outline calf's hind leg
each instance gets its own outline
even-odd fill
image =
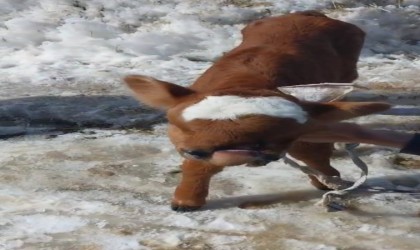
[[[292,144],[288,151],[288,154],[297,159],[303,162],[308,166],[319,171],[328,176],[340,176],[340,173],[334,168],[330,164],[330,157],[332,156],[333,148],[333,144],[329,143],[317,143],[299,142],[299,141]],[[308,176],[312,185],[321,190],[331,190],[321,183],[313,176]]]

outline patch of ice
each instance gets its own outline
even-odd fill
[[[401,235],[408,236],[406,231],[393,229],[389,229],[375,225],[367,224],[362,224],[357,230],[360,232],[372,234],[391,235]]]
[[[86,225],[88,222],[80,217],[74,216],[64,216],[52,215],[36,214],[31,215],[21,216],[16,216],[9,219],[9,223],[13,225],[12,229],[6,230],[9,231],[4,233],[8,234],[14,231],[23,232],[28,235],[41,234],[50,234],[57,233],[70,232],[76,230],[81,227]]]
[[[223,215],[216,218],[202,226],[204,227],[204,228],[212,230],[245,232],[252,231],[260,231],[264,229],[264,226],[260,225],[255,225],[253,222],[252,218],[242,213],[238,213],[234,215],[231,214],[224,216]]]
[[[97,244],[101,246],[101,249],[106,250],[143,250],[150,249],[146,247],[141,245],[138,241],[137,237],[135,236],[120,236],[112,234],[104,234],[106,235],[93,236],[88,240],[93,240],[98,243]]]
[[[162,223],[172,226],[175,226],[185,228],[193,228],[198,226],[199,224],[199,222],[189,217],[192,217],[187,214],[173,214],[163,218],[162,219]]]
[[[180,245],[182,243],[183,239],[183,234],[181,233],[165,233],[160,235],[159,236],[159,237],[163,242],[167,247],[176,247]]]
[[[289,249],[304,250],[308,249],[315,250],[336,250],[340,248],[338,248],[334,246],[330,246],[322,244],[318,244],[302,240],[290,239],[289,239],[284,242],[286,248]]]

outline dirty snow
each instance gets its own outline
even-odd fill
[[[420,131],[420,89],[418,84],[420,63],[420,1],[405,0],[399,9],[392,0],[363,1],[295,0],[291,1],[233,0],[204,1],[188,0],[89,0],[1,0],[0,5],[0,188],[0,249],[311,249],[416,249],[420,243],[420,194],[416,192],[398,193],[395,188],[420,189],[420,158],[397,154],[395,150],[363,145],[358,151],[370,167],[368,185],[384,188],[380,191],[363,189],[349,200],[349,210],[330,214],[314,205],[323,193],[312,188],[304,175],[278,161],[261,168],[231,167],[215,177],[211,186],[209,201],[202,211],[191,213],[177,213],[170,210],[169,201],[180,176],[172,172],[178,169],[180,159],[165,136],[165,125],[155,125],[163,121],[162,114],[137,104],[120,82],[121,76],[128,74],[144,74],[187,86],[218,57],[240,41],[240,30],[247,22],[261,17],[308,9],[322,10],[331,17],[357,24],[367,32],[367,40],[360,59],[358,84],[373,89],[356,91],[348,98],[354,100],[386,100],[398,106],[391,115],[383,114],[357,120],[375,127],[413,131]],[[348,158],[338,151],[332,162],[342,172],[345,179],[356,180],[359,174]],[[245,205],[253,201],[270,201],[271,205],[251,207]]]

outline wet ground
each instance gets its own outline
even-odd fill
[[[73,97],[44,97],[3,100],[0,125],[11,130],[3,129],[0,158],[0,246],[5,249],[237,249],[415,249],[420,243],[420,193],[412,191],[420,189],[420,158],[397,154],[394,150],[377,147],[363,146],[357,150],[370,167],[369,185],[382,187],[382,191],[362,189],[348,200],[348,210],[332,213],[314,205],[323,194],[309,185],[304,175],[280,162],[259,168],[231,167],[215,177],[212,183],[209,202],[201,211],[190,213],[177,213],[170,210],[168,202],[179,179],[178,168],[180,159],[165,136],[165,125],[151,126],[162,121],[162,114],[143,108],[130,98],[121,96],[77,96]],[[377,115],[359,121],[365,123],[374,122],[374,126],[401,129],[409,131],[418,129],[420,121],[413,97],[393,99],[393,94],[374,98],[398,103],[403,109],[412,111],[391,115]],[[333,160],[333,165],[340,169],[346,179],[356,179],[359,174],[345,154],[338,152]],[[350,99],[365,99],[366,95],[351,95]],[[407,192],[396,192],[397,187],[412,188]]]

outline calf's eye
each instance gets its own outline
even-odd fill
[[[203,159],[207,158],[211,156],[211,152],[202,150],[181,150],[181,153],[184,157],[198,159]]]

